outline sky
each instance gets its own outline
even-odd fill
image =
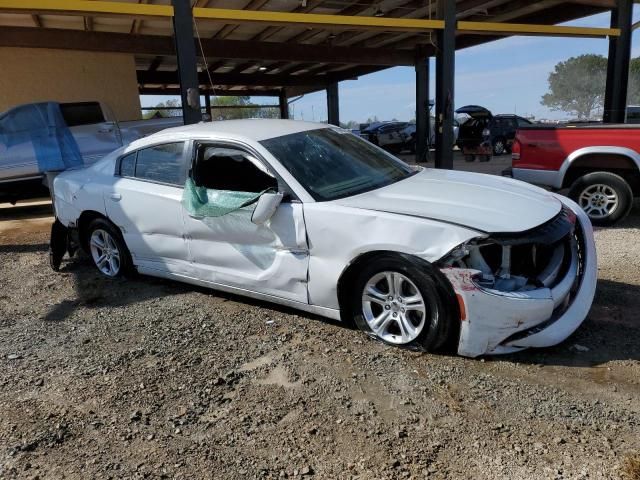
[[[533,116],[537,119],[559,119],[568,118],[567,113],[551,111],[539,102],[548,89],[547,77],[558,62],[580,54],[593,53],[608,56],[608,40],[584,38],[555,38],[516,36],[457,51],[455,61],[455,108],[469,104],[480,104],[495,113],[514,113],[524,116]],[[411,67],[397,67],[340,83],[340,118],[343,123],[352,120],[361,123],[375,116],[382,120],[409,120],[415,118],[415,70]],[[321,121],[327,118],[326,95],[323,91],[307,95],[291,104],[294,118],[313,121]],[[609,14],[605,13],[570,22],[562,25],[597,27],[609,27]],[[640,56],[640,33],[634,33],[632,44],[632,57]],[[142,106],[152,106],[168,97],[142,96]],[[430,94],[432,99],[435,85],[435,65],[432,58]],[[633,22],[640,20],[640,9],[634,10]],[[255,98],[258,103],[270,103],[266,98]]]

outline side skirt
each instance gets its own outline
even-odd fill
[[[191,277],[153,268],[137,266],[138,273],[146,275],[174,280],[216,290],[248,297],[290,307],[299,310],[314,314],[335,320],[341,321],[340,311],[336,309],[307,304],[288,299],[227,285],[205,281]]]

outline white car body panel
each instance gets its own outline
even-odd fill
[[[594,295],[597,271],[592,231],[587,217],[573,202],[517,181],[491,176],[447,171],[425,170],[397,183],[355,196],[318,203],[258,141],[307,130],[334,127],[302,122],[262,120],[243,120],[196,125],[167,130],[136,142],[111,154],[90,168],[62,173],[54,181],[55,208],[58,220],[67,226],[76,226],[82,211],[92,210],[109,218],[120,227],[139,272],[264,299],[339,320],[340,314],[337,286],[343,271],[362,254],[383,251],[399,252],[434,263],[460,245],[491,232],[523,232],[540,225],[555,217],[565,204],[578,216],[584,235],[587,260],[578,298],[560,318],[539,332],[515,342],[503,343],[511,336],[547,321],[566,294],[572,271],[554,289],[542,288],[521,294],[482,290],[471,281],[474,271],[457,268],[442,268],[464,308],[458,352],[468,356],[515,351],[530,346],[554,345],[573,332],[585,318]],[[155,183],[120,178],[114,175],[117,158],[125,153],[154,144],[194,139],[243,145],[258,153],[286,182],[300,200],[281,204],[273,217],[262,226],[251,223],[251,208],[244,208],[222,217],[193,219],[180,204],[181,188],[171,187],[171,193]],[[122,200],[136,189],[131,206]],[[111,193],[121,193],[122,198],[112,202]],[[127,187],[125,181],[136,183]]]
[[[337,201],[305,204],[305,216],[310,245],[309,286],[309,298],[312,303],[338,309],[337,282],[346,267],[362,254],[378,251],[393,251],[417,256],[429,262],[436,261],[452,249],[461,243],[477,236],[481,233],[468,228],[425,219],[344,206]]]
[[[432,219],[468,226],[481,231],[490,232],[517,232],[527,230],[541,224],[558,213],[561,208],[561,203],[540,188],[502,177],[447,170],[425,169],[416,175],[405,180],[379,189],[337,201],[342,205],[371,210],[392,212]],[[505,195],[509,195],[509,202],[505,202]]]
[[[107,216],[121,229],[124,239],[135,258],[135,262],[147,268],[153,268],[187,275],[191,269],[183,226],[182,211],[182,188],[141,181],[128,178],[118,178],[111,187],[106,187],[104,193]],[[149,205],[154,205],[151,212]]]

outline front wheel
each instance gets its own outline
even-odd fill
[[[88,249],[94,264],[99,271],[106,276],[112,278],[121,276],[129,272],[132,262],[127,248],[118,229],[113,224],[106,220],[102,219],[96,219],[89,225],[87,237],[87,243]]]
[[[450,296],[442,280],[437,278],[435,271],[427,262],[418,264],[400,255],[383,255],[369,262],[357,275],[351,295],[351,308],[356,326],[370,336],[386,343],[423,351],[435,351],[446,343],[454,329],[452,325],[452,309],[450,305]]]
[[[608,172],[593,172],[578,178],[571,187],[568,196],[577,203],[587,214],[594,225],[601,226],[609,226],[623,219],[630,211],[633,201],[633,193],[631,187],[621,176]]]

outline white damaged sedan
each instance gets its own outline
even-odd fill
[[[57,269],[64,253],[78,245],[86,250],[101,273],[112,278],[132,270],[265,300],[355,324],[368,335],[387,343],[430,352],[452,344],[460,355],[473,356],[555,345],[569,336],[584,321],[593,300],[597,276],[596,255],[590,221],[574,202],[524,183],[496,176],[412,167],[347,131],[327,125],[283,120],[238,120],[177,127],[146,137],[116,151],[89,168],[63,172],[54,179],[53,188],[56,215],[51,244],[52,265]]]

